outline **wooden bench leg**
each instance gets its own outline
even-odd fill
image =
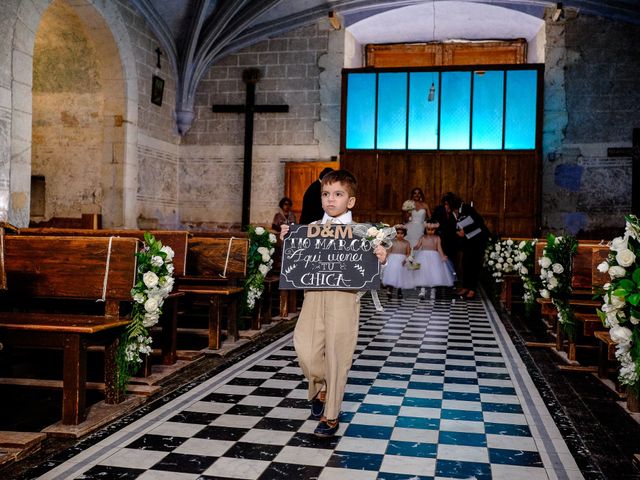
[[[116,386],[119,374],[117,369],[116,360],[116,356],[119,345],[119,335],[106,345],[105,346],[105,370],[104,374],[105,390],[105,404],[117,404],[123,401],[124,392],[119,391]]]
[[[239,339],[238,328],[238,301],[241,295],[233,295],[229,300],[227,314],[228,312],[227,325],[227,335],[230,341],[235,342]]]
[[[86,401],[86,358],[87,346],[83,337],[78,334],[66,334],[63,339],[63,391],[62,414],[62,424],[69,425],[76,425],[80,423],[84,420]]]
[[[251,322],[251,330],[261,330],[261,322],[263,314],[263,305],[264,301],[262,298],[257,300],[257,303],[251,316],[252,321]]]
[[[161,345],[162,365],[171,365],[175,363],[177,359],[177,326],[178,304],[178,298],[169,298],[164,304],[166,308],[160,319],[162,332],[161,335]]]
[[[263,294],[263,299],[261,315],[261,324],[270,324],[272,320],[272,297],[273,295],[272,282],[267,282],[265,286],[265,290]]]
[[[597,372],[598,377],[604,379],[608,377],[608,350],[609,348],[607,344],[601,341],[599,347],[598,373]]]
[[[294,313],[294,315],[297,311],[297,290],[289,290],[289,294],[288,301],[289,306],[288,309],[290,313]]]
[[[209,343],[208,348],[212,350],[220,349],[221,318],[220,305],[220,295],[210,295],[209,322],[209,334],[208,339]]]
[[[560,324],[560,322],[556,322],[556,350],[558,351],[562,351],[564,346],[564,333]]]
[[[279,298],[280,302],[279,311],[279,316],[282,318],[288,317],[289,309],[288,311],[289,301],[289,291],[287,290],[281,290],[280,293]]]

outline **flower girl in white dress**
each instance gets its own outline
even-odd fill
[[[407,258],[411,252],[411,247],[408,241],[404,238],[406,234],[406,228],[402,225],[395,226],[397,236],[388,252],[387,263],[382,273],[382,283],[387,289],[387,293],[391,296],[391,287],[397,288],[397,294],[398,298],[403,298],[402,289],[410,288],[414,287],[410,273],[406,268]]]
[[[440,237],[435,233],[440,224],[435,223],[427,223],[425,233],[414,247],[416,261],[420,263],[420,269],[414,271],[414,281],[416,286],[422,287],[419,293],[419,298],[424,298],[426,294],[425,287],[444,286],[453,286],[454,280],[453,276],[447,265],[447,258],[442,249]]]

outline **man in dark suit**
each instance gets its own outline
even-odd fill
[[[299,221],[300,224],[308,224],[314,221],[322,219],[324,214],[321,201],[321,180],[325,175],[334,170],[328,166],[320,172],[319,178],[310,185],[305,192],[303,198],[301,214]]]

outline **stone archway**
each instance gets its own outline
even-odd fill
[[[19,10],[14,34],[13,59],[11,160],[9,221],[19,226],[28,226],[30,213],[31,175],[44,175],[50,186],[52,196],[47,201],[46,216],[77,216],[81,213],[102,213],[104,227],[134,227],[137,215],[136,201],[137,163],[136,149],[127,146],[135,143],[137,138],[137,90],[135,61],[124,22],[114,2],[24,0]],[[56,61],[65,59],[65,48],[81,45],[87,56],[61,69]],[[57,34],[65,37],[54,40],[56,22],[64,21],[64,29]],[[39,40],[49,40],[48,48],[59,47],[53,51],[42,51]]]

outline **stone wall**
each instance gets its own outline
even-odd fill
[[[578,14],[569,10],[565,20],[556,24],[548,23],[545,92],[544,157],[542,224],[544,231],[567,232],[593,238],[610,237],[612,229],[623,229],[624,215],[631,212],[631,158],[607,158],[607,147],[630,146],[633,127],[640,127],[640,92],[638,88],[637,73],[640,67],[640,27]]]
[[[98,56],[92,39],[86,35],[81,19],[63,2],[54,2],[43,16],[36,37],[33,60],[32,141],[31,174],[44,177],[45,182],[44,215],[40,218],[30,217],[37,221],[57,217],[79,217],[81,213],[100,213],[103,200],[101,185],[102,147],[104,140],[104,97]]]
[[[212,112],[211,104],[245,104],[245,87],[241,74],[246,68],[255,67],[260,69],[262,76],[256,88],[256,104],[288,104],[290,112],[259,114],[255,115],[252,183],[251,222],[269,225],[284,191],[284,162],[327,159],[339,152],[340,72],[343,60],[343,32],[332,31],[325,20],[257,44],[225,58],[212,67],[199,85],[196,97],[196,118],[180,149],[180,223],[191,228],[231,228],[238,225],[241,217],[244,126],[244,115]]]

